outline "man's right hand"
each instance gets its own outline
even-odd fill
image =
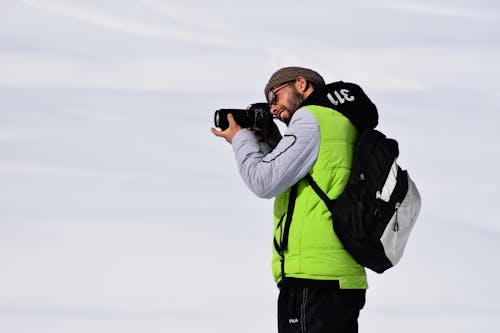
[[[268,143],[272,148],[275,148],[278,143],[281,139],[282,137],[278,127],[274,121],[270,124],[269,128],[270,127],[267,131],[256,131],[255,134],[258,141],[264,142],[264,141]]]

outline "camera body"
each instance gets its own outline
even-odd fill
[[[270,111],[269,103],[255,103],[250,105],[248,109],[220,109],[215,111],[214,118],[214,125],[222,130],[228,129],[229,125],[227,116],[230,112],[236,121],[241,127],[256,131],[267,131],[271,130],[273,123],[273,117]]]

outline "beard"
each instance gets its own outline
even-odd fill
[[[289,124],[294,113],[299,109],[302,102],[303,98],[299,91],[292,85],[290,92],[285,101],[284,105],[281,106],[278,113],[278,119],[283,122],[287,125]]]

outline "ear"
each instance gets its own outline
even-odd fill
[[[295,86],[298,91],[302,93],[306,92],[308,88],[309,85],[307,81],[304,77],[300,76],[298,76],[296,80],[296,82]]]

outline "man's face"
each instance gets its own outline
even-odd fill
[[[288,125],[291,119],[293,114],[299,107],[302,101],[302,96],[295,86],[294,82],[286,85],[286,86],[273,89],[275,96],[275,104],[271,105],[270,110],[273,116],[277,118],[281,121]]]

